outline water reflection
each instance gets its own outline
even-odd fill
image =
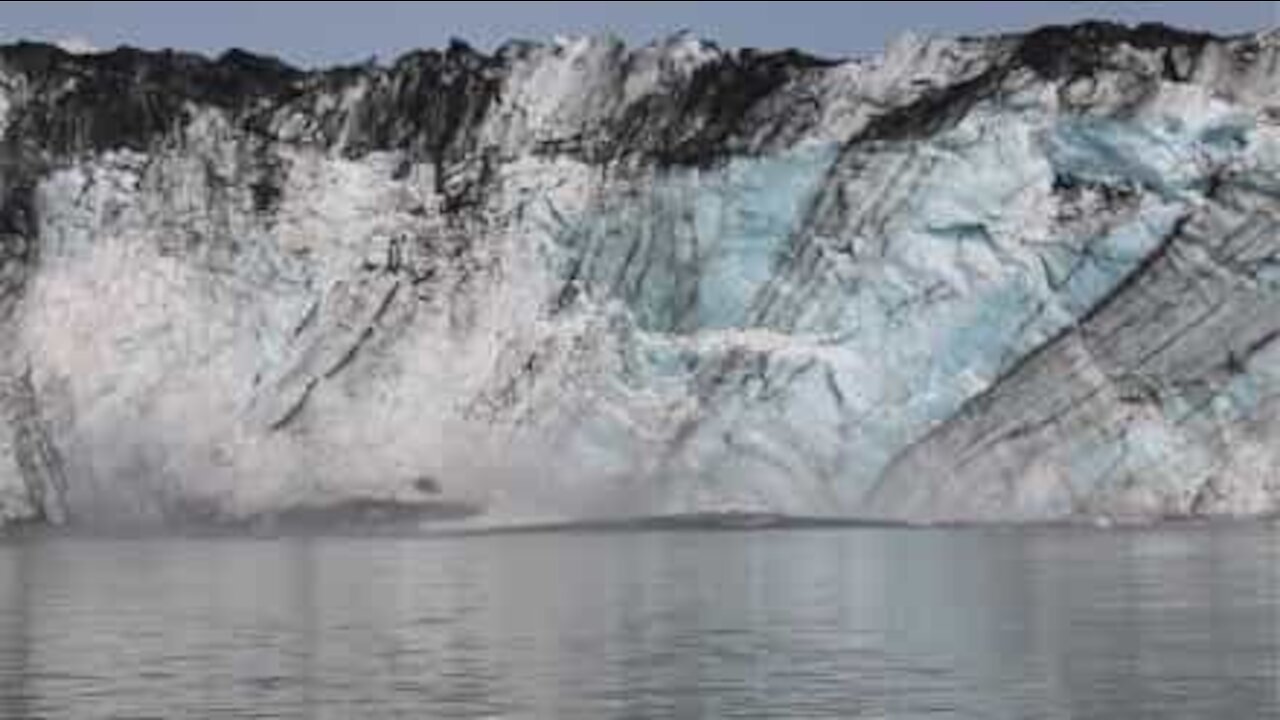
[[[29,694],[27,685],[29,670],[31,666],[29,629],[32,621],[30,609],[30,565],[26,553],[0,553],[0,716],[8,718],[30,717],[32,713],[27,701]]]
[[[634,718],[830,717],[1135,718],[1259,717],[1280,712],[1277,534],[1264,526],[1248,525],[1135,532],[841,529],[794,531],[574,533],[415,539],[28,541],[0,545],[0,715],[237,716],[340,718],[359,716]]]

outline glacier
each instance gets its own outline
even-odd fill
[[[130,527],[339,517],[343,513],[480,518],[486,522],[739,513],[910,522],[1150,521],[1175,517],[1267,515],[1280,508],[1280,311],[1278,35],[1220,37],[1152,25],[1081,24],[985,38],[900,38],[877,59],[829,60],[794,51],[732,50],[683,34],[634,49],[608,37],[509,43],[487,55],[460,42],[378,64],[305,71],[238,50],[216,58],[124,48],[75,54],[32,42],[0,47],[0,524]]]

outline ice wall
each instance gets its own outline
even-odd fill
[[[899,41],[881,60],[832,62],[800,54],[726,50],[683,36],[635,50],[601,39],[508,45],[490,57],[459,44],[377,66],[307,73],[239,52],[215,59],[125,51],[82,57],[31,44],[0,49],[5,144],[0,155],[0,321],[6,325],[0,365],[0,519],[80,524],[255,523],[301,514],[311,518],[481,512],[488,521],[738,511],[910,520],[1138,519],[1274,509],[1272,368],[1276,143],[1272,37],[1215,38],[1161,28],[1090,24],[987,39]]]

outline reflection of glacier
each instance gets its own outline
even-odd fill
[[[1278,154],[1271,36],[1222,40],[1160,28],[1087,25],[982,40],[900,41],[878,62],[827,63],[795,53],[728,52],[682,37],[631,52],[607,40],[510,45],[487,57],[462,46],[404,57],[393,66],[307,74],[238,52],[216,60],[136,53],[73,57],[38,45],[1,49],[6,147],[3,170],[3,403],[10,432],[0,439],[0,508],[6,517],[85,520],[232,519],[266,512],[367,503],[480,505],[498,517],[752,511],[918,520],[1008,520],[1268,512],[1276,506],[1275,265],[1272,247]],[[93,92],[119,91],[105,108]]]

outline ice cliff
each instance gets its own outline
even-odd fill
[[[634,50],[604,38],[509,44],[488,55],[460,43],[378,64],[307,72],[236,50],[215,59],[168,51],[73,54],[39,43],[0,47],[0,515],[7,521],[70,523],[228,522],[345,507],[479,509],[496,519],[755,512],[933,522],[1265,514],[1280,508],[1280,70],[1280,36],[1222,38],[1161,27],[1090,23],[987,38],[898,40],[880,59],[832,62],[796,52],[729,51],[683,35]]]

